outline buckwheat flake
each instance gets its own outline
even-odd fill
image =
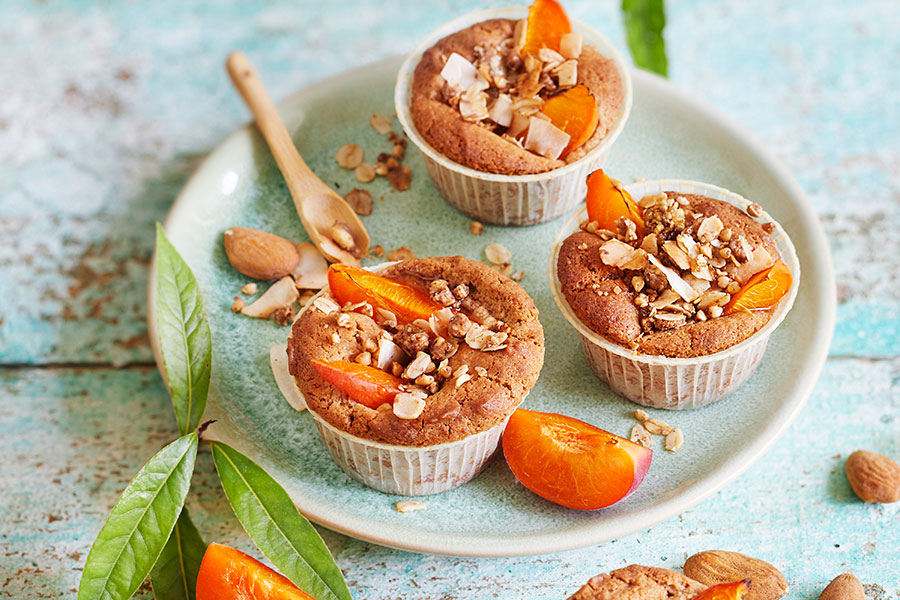
[[[395,508],[396,512],[404,513],[425,510],[427,509],[427,504],[423,502],[415,501],[404,500],[396,503]]]
[[[382,114],[374,113],[370,118],[370,124],[378,133],[383,135],[387,134],[392,130],[390,118]]]
[[[255,295],[258,291],[258,285],[254,282],[245,284],[241,289],[241,292],[246,295]]]
[[[467,373],[462,374],[456,377],[455,386],[457,388],[461,387],[463,384],[472,379],[471,375]]]
[[[678,428],[674,428],[671,432],[666,435],[665,442],[665,448],[667,451],[676,452],[680,450],[684,442],[684,437],[682,431]]]
[[[484,249],[485,256],[492,264],[501,265],[510,262],[511,256],[511,252],[504,246],[498,243],[492,243],[487,245]]]
[[[354,174],[357,180],[362,183],[367,183],[373,181],[376,175],[374,167],[370,164],[362,161],[355,169]]]
[[[335,156],[336,162],[342,167],[346,169],[355,169],[361,164],[364,158],[364,151],[358,144],[349,143],[339,148]]]
[[[630,435],[630,440],[646,448],[650,448],[652,444],[652,439],[650,434],[641,424],[637,424],[632,427]]]
[[[667,435],[675,429],[663,420],[656,418],[649,418],[643,424],[645,429],[653,434],[660,435]]]

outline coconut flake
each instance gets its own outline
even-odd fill
[[[505,127],[509,127],[512,121],[513,114],[512,109],[512,100],[510,96],[506,94],[500,94],[489,109],[489,118],[496,123]]]
[[[391,340],[384,337],[378,337],[378,354],[376,363],[378,368],[384,370],[388,370],[394,362],[404,364],[410,359],[403,350]]]
[[[530,117],[528,132],[525,142],[525,148],[552,160],[557,160],[570,141],[570,136],[549,122],[537,117]]]
[[[313,244],[308,242],[304,242],[296,245],[300,254],[300,261],[291,274],[295,281],[296,285],[299,289],[320,289],[326,286],[328,282],[327,278],[328,264],[326,260]]]
[[[277,385],[284,398],[295,410],[300,411],[306,410],[307,406],[303,397],[296,385],[295,381],[289,370],[289,363],[287,358],[286,349],[284,345],[275,344],[270,347],[270,365]]]
[[[690,284],[680,277],[680,275],[672,269],[662,264],[655,256],[648,254],[648,258],[651,263],[663,272],[673,290],[681,296],[685,300],[689,302],[693,301],[698,295],[696,291]]]
[[[562,35],[560,39],[560,54],[567,59],[578,59],[582,51],[583,39],[581,33],[570,32]]]
[[[470,89],[472,85],[477,85],[480,90],[488,89],[490,86],[487,80],[481,75],[473,64],[459,54],[454,52],[448,58],[440,74],[451,88],[458,93]]]
[[[299,293],[296,287],[293,279],[289,276],[285,276],[269,287],[263,295],[252,303],[241,310],[242,314],[252,317],[266,319],[277,309],[289,306],[299,297]]]

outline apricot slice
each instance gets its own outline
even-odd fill
[[[649,468],[652,457],[651,450],[574,418],[557,414],[532,411],[519,408],[511,417],[503,435],[503,451],[512,472],[524,486],[545,499],[569,508],[584,510],[593,510],[609,506],[621,500],[638,488]]]
[[[340,304],[367,302],[376,308],[382,308],[395,314],[398,321],[407,323],[419,319],[428,319],[432,313],[444,307],[431,299],[427,293],[408,284],[383,277],[364,269],[338,264],[334,264],[329,267],[328,276],[329,286],[333,295]]]
[[[312,360],[311,364],[321,377],[349,396],[355,401],[374,409],[382,404],[391,403],[396,395],[402,391],[402,380],[377,368],[343,360],[327,362],[320,360]]]
[[[774,265],[752,276],[742,288],[734,294],[729,302],[724,308],[724,314],[729,314],[741,311],[767,309],[777,304],[780,300],[789,290],[792,284],[792,276],[784,262],[779,259]]]
[[[586,142],[594,132],[598,123],[599,115],[595,98],[584,84],[579,84],[548,99],[544,104],[541,112],[548,117],[553,125],[570,136],[570,141],[561,154],[562,159],[571,151]]]
[[[749,589],[750,579],[745,579],[738,581],[713,585],[694,598],[694,600],[741,600]]]
[[[529,9],[526,28],[525,42],[521,52],[523,56],[530,54],[536,55],[543,46],[558,52],[560,47],[560,40],[563,35],[572,32],[570,23],[564,10],[560,4],[554,0],[535,0]]]
[[[208,547],[204,555],[199,572],[196,587],[196,600],[315,600],[282,575],[243,552],[223,545],[212,543]]]
[[[635,222],[638,236],[644,236],[644,222],[642,218],[642,210],[634,201],[630,195],[618,181],[607,176],[602,169],[598,169],[589,175],[587,179],[587,189],[586,204],[589,221],[597,221],[601,228],[615,232],[617,228],[616,222],[620,217],[624,217]]]

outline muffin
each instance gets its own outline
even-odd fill
[[[430,317],[413,319],[400,310],[391,311],[383,301],[339,303],[334,274],[342,267],[332,267],[331,286],[310,302],[294,323],[287,348],[289,367],[332,457],[351,477],[381,491],[406,495],[425,495],[458,486],[475,476],[496,448],[506,421],[536,382],[543,360],[543,333],[533,301],[519,285],[482,264],[459,257],[414,258],[382,268],[378,274],[389,281],[415,290]],[[363,365],[388,382],[391,392],[380,401],[365,403],[339,387],[322,365]]]
[[[435,31],[408,57],[401,69],[394,101],[401,124],[425,156],[426,168],[447,202],[477,220],[504,225],[529,225],[556,218],[571,209],[582,195],[585,175],[603,164],[631,109],[631,83],[620,57],[604,38],[581,24],[571,27],[561,8],[551,0],[538,0],[530,10],[513,8],[482,11],[460,18]],[[528,23],[550,19],[545,9],[535,10],[537,5],[557,7],[568,33],[537,50],[527,39]]]
[[[560,234],[552,259],[551,280],[558,306],[578,331],[591,369],[616,392],[637,403],[660,408],[691,408],[705,405],[732,393],[748,379],[763,355],[768,338],[793,304],[799,280],[799,268],[794,250],[784,231],[756,204],[715,186],[685,181],[641,182],[625,187],[640,214],[635,221],[620,216],[613,232],[588,219],[584,209],[574,216]],[[775,290],[776,298],[760,295],[764,289]]]

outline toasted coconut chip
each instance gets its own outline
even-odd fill
[[[509,127],[512,121],[513,114],[512,107],[512,100],[510,96],[506,94],[500,94],[491,106],[488,112],[491,120],[500,125],[505,127]]]
[[[710,241],[717,238],[724,226],[720,218],[714,215],[704,219],[698,229],[697,234],[698,238],[702,241]]]
[[[649,254],[656,255],[658,252],[658,247],[657,238],[656,234],[652,233],[646,235],[642,241],[641,248],[642,249]]]
[[[698,308],[702,309],[706,309],[712,306],[723,306],[729,302],[731,297],[727,292],[713,290],[707,292],[701,296],[699,301],[697,304]]]
[[[686,301],[692,301],[699,295],[690,284],[680,277],[680,275],[672,269],[663,265],[653,254],[648,254],[648,258],[651,263],[663,272],[673,290],[679,294]]]
[[[302,289],[321,289],[327,285],[327,281],[328,263],[314,245],[308,242],[304,242],[296,245],[300,254],[300,261],[291,274],[294,279],[297,288]]]
[[[242,314],[252,317],[266,319],[278,308],[288,307],[299,297],[299,293],[295,285],[293,280],[290,276],[286,276],[276,282],[259,298],[249,305],[244,307],[241,311]]]
[[[562,35],[560,39],[560,54],[567,59],[578,59],[582,51],[583,41],[582,35],[580,33],[570,32]]]
[[[301,411],[306,410],[307,406],[303,397],[296,385],[296,383],[289,371],[289,363],[284,345],[275,344],[270,347],[270,364],[277,386],[287,402],[297,411]]]
[[[525,149],[533,151],[541,155],[554,160],[558,158],[566,147],[571,139],[570,135],[559,129],[549,122],[532,115],[529,121],[528,131],[525,142]]]
[[[747,254],[748,260],[735,269],[734,278],[742,285],[748,281],[752,276],[761,271],[772,266],[776,262],[773,256],[761,245],[754,250]]]
[[[652,308],[661,309],[668,307],[672,305],[681,298],[678,293],[669,288],[661,293],[656,300],[649,304]]]
[[[400,392],[394,398],[392,409],[394,415],[401,419],[408,420],[418,418],[422,413],[426,405],[425,399],[417,395],[405,392]]]
[[[663,243],[663,250],[671,259],[680,270],[690,270],[690,263],[688,255],[682,247],[676,242],[670,240]]]
[[[451,88],[459,93],[468,89],[473,85],[481,86],[481,90],[490,88],[489,83],[478,71],[472,63],[460,55],[454,52],[448,58],[440,74]]]
[[[326,314],[330,314],[340,310],[340,306],[334,300],[327,296],[320,296],[313,301],[313,307]]]
[[[696,290],[699,295],[707,291],[710,287],[710,283],[711,279],[699,278],[693,275],[686,275],[682,278]]]
[[[391,130],[391,119],[384,115],[376,113],[370,117],[370,124],[378,133],[383,135],[388,134]]]
[[[502,265],[510,262],[511,258],[511,252],[504,246],[498,243],[491,243],[484,248],[484,252],[487,259],[493,264],[498,265]]]
[[[637,249],[627,244],[616,239],[610,239],[603,244],[600,248],[600,253],[601,259],[605,264],[623,269],[632,270],[640,270],[647,266],[648,258],[648,254],[642,249]]]
[[[436,336],[449,337],[447,334],[448,327],[450,320],[454,317],[454,312],[447,306],[432,313],[429,319],[429,326]]]

